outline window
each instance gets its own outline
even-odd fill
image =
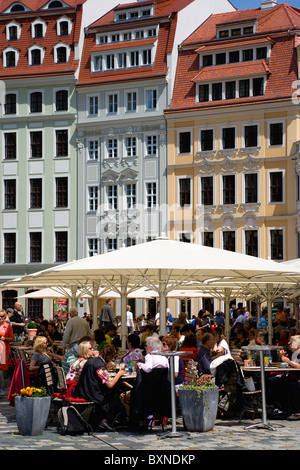
[[[29,203],[30,205],[30,209],[41,209],[42,207],[42,179],[38,178],[32,178],[34,179],[30,179],[30,199]]]
[[[5,60],[6,58],[5,65],[7,67],[15,67],[16,65],[16,52],[14,51],[7,51],[5,55]]]
[[[202,66],[205,67],[212,66],[213,64],[213,55],[211,54],[207,55],[204,55],[202,58]]]
[[[34,262],[39,263],[42,261],[42,234],[39,232],[33,232],[29,234],[30,238],[30,262]]]
[[[214,245],[214,236],[213,232],[203,232],[202,237],[204,247],[205,246],[213,247]]]
[[[30,94],[30,113],[35,113],[42,112],[43,96],[42,92],[34,92]]]
[[[223,204],[235,204],[235,175],[223,175]]]
[[[181,232],[180,234],[179,232],[179,241],[181,242],[188,243],[192,243],[192,233],[185,232]]]
[[[42,62],[41,57],[41,50],[39,49],[32,49],[31,52],[31,65],[41,65]]]
[[[283,144],[283,123],[271,123],[269,129],[270,134],[269,138],[270,142],[270,146],[277,146],[275,145],[282,146]]]
[[[56,208],[64,208],[68,207],[68,177],[57,177],[56,179],[55,177],[56,183]]]
[[[239,62],[239,51],[237,50],[238,51],[233,51],[229,52],[229,63],[234,63]]]
[[[245,140],[245,147],[256,147],[258,143],[258,129],[257,125],[251,125],[249,126],[245,126],[244,130],[245,134],[244,136]]]
[[[156,156],[157,154],[157,136],[155,135],[149,135],[151,136],[146,136],[146,156]]]
[[[235,99],[236,97],[236,83],[235,81],[225,82],[225,98],[228,99]]]
[[[107,250],[109,251],[113,251],[117,249],[117,239],[113,238],[107,238]]]
[[[136,137],[129,137],[125,139],[126,151],[126,156],[129,157],[135,157],[137,154],[137,146]]]
[[[252,61],[253,59],[253,49],[247,49],[242,51],[242,60],[245,61]]]
[[[121,68],[125,68],[127,65],[127,54],[125,53],[119,53],[118,56],[118,67]]]
[[[4,151],[5,159],[8,160],[16,159],[17,157],[17,153],[16,136],[17,136],[16,132],[12,132],[8,133],[4,133],[4,143],[5,147]]]
[[[107,154],[108,158],[117,158],[118,154],[117,141],[117,139],[108,139],[107,144]]]
[[[97,211],[98,207],[98,187],[96,186],[91,186],[89,187],[88,188],[88,211],[93,211],[93,212]]]
[[[91,160],[98,160],[98,141],[96,140],[91,140],[89,141],[88,142],[88,158]]]
[[[231,231],[224,231],[223,234],[223,249],[226,250],[235,252],[235,232]]]
[[[128,92],[126,95],[126,111],[128,112],[132,112],[136,111],[137,107],[137,93],[135,92]]]
[[[105,59],[106,63],[106,70],[111,70],[115,68],[114,65],[114,54],[108,54]]]
[[[108,113],[114,114],[117,113],[118,109],[118,95],[116,94],[111,94],[113,95],[108,95]]]
[[[16,261],[16,234],[14,233],[4,233],[4,263],[6,264],[11,263],[15,263]]]
[[[42,140],[43,136],[42,131],[33,131],[31,132],[30,133],[30,158],[42,158],[43,156],[43,142]]]
[[[67,62],[67,48],[64,46],[60,46],[56,48],[56,63],[63,63]]]
[[[16,180],[12,179],[8,179],[10,180],[4,180],[4,209],[7,210],[12,210],[16,209]]]
[[[203,129],[205,130],[201,130],[200,136],[201,135],[200,141],[201,147],[201,151],[209,151],[213,150],[214,138],[214,134],[213,129]]]
[[[185,131],[183,132],[179,132],[179,154],[187,153],[191,153],[191,132],[189,131]]]
[[[261,76],[260,78],[254,78],[253,81],[253,96],[259,96],[264,95],[264,80]]]
[[[245,203],[257,203],[258,201],[258,177],[257,173],[248,173],[244,175],[245,187]]]
[[[151,49],[147,49],[142,52],[142,59],[143,65],[150,65],[152,62],[152,58],[151,51],[152,53]]]
[[[63,232],[56,232],[55,235],[55,262],[66,262],[68,257],[68,234],[69,233],[61,231]]]
[[[56,111],[67,111],[68,109],[68,91],[66,90],[60,90],[56,92],[55,97],[56,107]]]
[[[9,93],[5,95],[4,113],[7,115],[10,114],[16,114],[16,104],[17,98],[15,93]]]
[[[212,100],[214,101],[218,100],[222,100],[222,83],[213,83],[212,86]]]
[[[270,202],[273,203],[283,202],[283,176],[282,172],[278,171],[274,172],[270,172],[269,174],[270,188]]]
[[[39,23],[38,23],[33,26],[33,37],[36,38],[42,38],[43,36],[43,24]]]
[[[146,183],[146,208],[150,209],[152,208],[156,208],[157,202],[157,186],[156,182],[148,182],[150,183]]]
[[[256,49],[256,59],[259,60],[266,59],[267,57],[267,47],[260,47]]]
[[[61,36],[69,35],[69,22],[67,21],[60,21],[58,25],[58,35]]]
[[[180,178],[179,181],[179,205],[180,207],[189,206],[191,205],[191,179],[189,178]]]
[[[16,25],[13,25],[8,27],[8,40],[12,41],[13,40],[17,40],[18,38],[18,29]]]
[[[199,86],[199,102],[202,102],[209,101],[209,86],[208,84],[204,84]]]
[[[113,210],[117,210],[118,208],[118,189],[117,185],[109,185],[107,188],[107,195],[108,209]]]
[[[258,257],[258,231],[256,230],[246,230],[245,233],[245,253],[248,255]]]
[[[222,148],[225,149],[231,149],[235,148],[235,128],[223,128],[222,131]]]
[[[213,205],[213,179],[212,175],[207,177],[201,177],[201,204],[204,205]]]
[[[93,71],[95,72],[102,71],[102,55],[96,55],[98,56],[94,56],[93,59],[92,63],[93,65]]]
[[[131,209],[136,207],[136,184],[134,183],[130,184],[126,184],[126,207],[127,209]]]
[[[139,64],[139,51],[132,51],[131,53],[130,51],[129,57],[130,61],[130,65],[131,67],[138,66]]]
[[[91,116],[97,116],[98,114],[98,96],[89,96],[88,99],[88,114]]]
[[[146,93],[146,109],[149,110],[155,110],[157,106],[157,93],[156,89],[152,89],[154,90],[147,90]]]
[[[225,52],[223,53],[217,53],[215,57],[216,57],[216,65],[221,65],[226,64],[226,54]]]
[[[56,157],[63,157],[68,156],[68,130],[57,130],[55,131],[56,141]]]
[[[245,97],[249,97],[250,95],[250,80],[248,79],[244,80],[240,80],[239,83],[239,97],[241,98]]]
[[[271,259],[276,260],[283,260],[283,230],[281,229],[271,229],[270,232],[270,243]]]
[[[98,239],[94,238],[92,239],[88,239],[88,256],[90,257],[98,254]]]

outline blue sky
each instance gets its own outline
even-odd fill
[[[258,0],[231,0],[231,2],[237,9],[241,9],[254,8],[260,7],[262,1]],[[285,1],[281,0],[277,0],[277,4],[282,3],[286,3],[290,5],[295,7],[300,8],[300,0],[287,0]]]

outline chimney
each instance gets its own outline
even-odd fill
[[[265,10],[270,9],[276,6],[277,4],[277,0],[262,0],[261,5],[261,10]]]

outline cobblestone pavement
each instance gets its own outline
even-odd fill
[[[103,459],[117,459],[125,456],[129,459],[131,455],[136,455],[135,451],[145,451],[149,458],[158,459],[158,463],[162,463],[160,455],[167,455],[169,450],[172,455],[192,456],[197,459],[200,451],[213,450],[300,450],[300,421],[292,421],[282,420],[268,422],[274,426],[274,430],[258,428],[245,428],[250,425],[261,420],[239,422],[238,420],[217,420],[213,430],[203,433],[190,433],[184,432],[181,419],[177,419],[177,431],[183,434],[179,437],[164,437],[167,431],[171,431],[171,423],[167,425],[164,433],[158,425],[151,431],[143,433],[133,433],[123,429],[115,432],[102,433],[96,432],[91,435],[86,434],[82,436],[63,436],[57,432],[56,426],[48,427],[40,436],[22,436],[18,431],[15,416],[15,409],[9,405],[5,396],[0,398],[0,450],[61,450],[66,451],[77,450],[86,450],[103,451]],[[103,463],[114,463],[109,461]],[[125,463],[120,461],[116,463]]]

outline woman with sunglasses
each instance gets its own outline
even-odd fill
[[[7,320],[7,315],[5,310],[0,310],[0,396],[4,396],[5,378],[5,372],[8,368],[8,358],[11,350],[10,347],[10,342],[14,340],[13,330],[11,324]]]

